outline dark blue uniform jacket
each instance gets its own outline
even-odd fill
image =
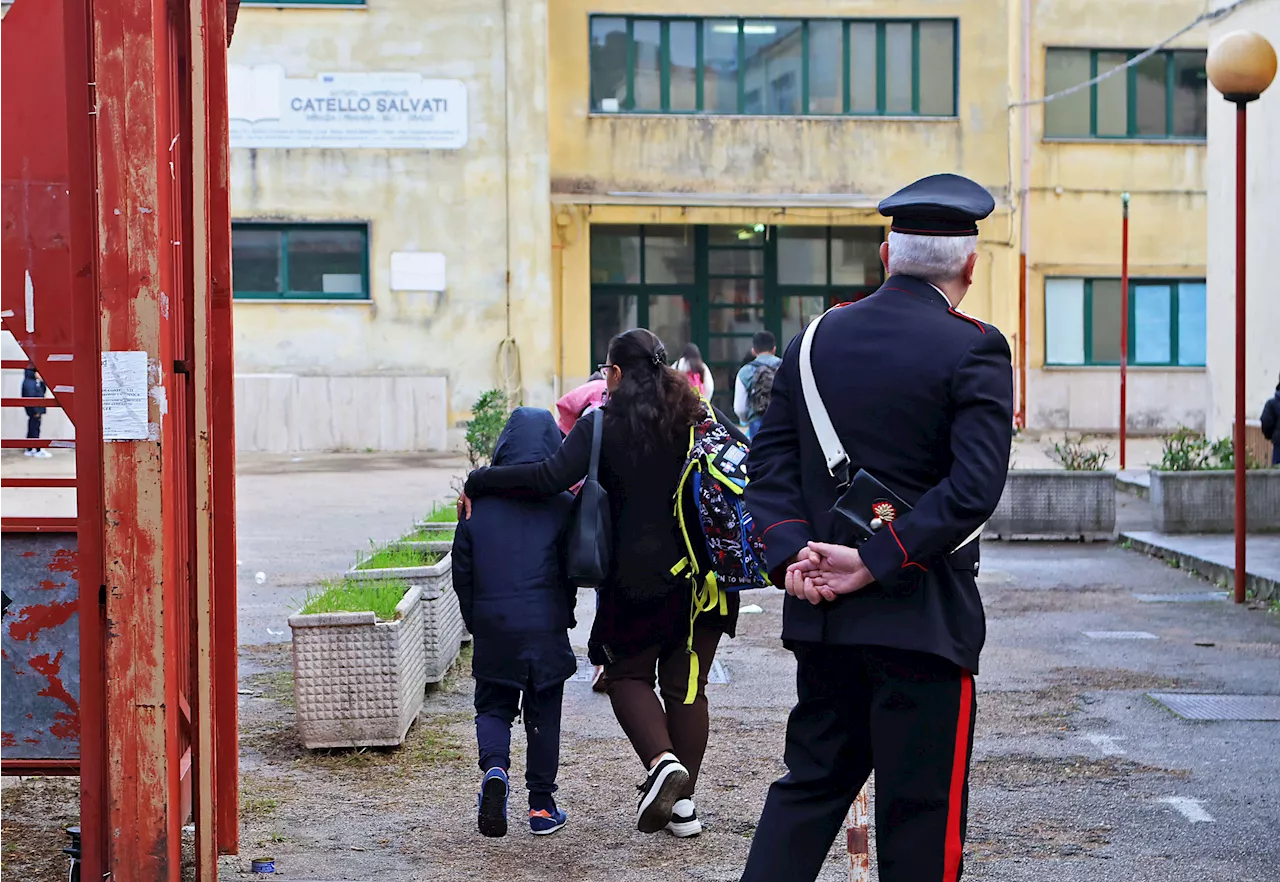
[[[576,663],[567,632],[573,625],[577,590],[566,578],[562,552],[573,496],[562,492],[538,502],[489,496],[474,500],[471,519],[459,521],[453,549],[453,578],[467,627],[473,635],[473,675],[477,679],[537,690],[565,681],[576,672]],[[519,407],[511,416],[498,441],[493,460],[495,465],[533,463],[548,459],[561,445],[561,433],[549,411]]]
[[[861,591],[818,606],[790,597],[785,599],[783,640],[848,645],[877,645],[934,653],[976,673],[985,635],[985,617],[976,585],[978,542],[950,553],[991,515],[1000,499],[1008,467],[1012,432],[1012,376],[1009,346],[998,329],[955,311],[936,288],[914,277],[893,276],[872,296],[827,315],[817,331],[811,353],[817,386],[850,460],[850,473],[865,469],[913,507],[863,545],[860,554],[877,581]],[[828,511],[838,495],[807,414],[800,385],[798,336],[789,346],[774,383],[772,401],[750,451],[746,503],[766,544],[768,566],[774,573],[811,540],[825,541],[831,533]]]

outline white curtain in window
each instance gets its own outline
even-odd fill
[[[1084,280],[1079,278],[1050,278],[1045,281],[1046,364],[1063,365],[1083,364],[1085,359],[1084,334]]]

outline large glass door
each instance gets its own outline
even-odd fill
[[[757,332],[769,326],[766,287],[766,227],[760,225],[747,227],[713,226],[705,228],[706,250],[706,345],[700,348],[715,380],[714,403],[727,413],[732,413],[734,383],[737,372],[750,358],[752,338]]]
[[[750,360],[753,335],[767,329],[776,336],[780,350],[816,316],[837,303],[857,300],[875,290],[884,278],[877,250],[885,232],[882,227],[758,226],[592,226],[591,231],[592,300],[592,365],[605,360],[608,341],[619,332],[635,326],[651,328],[664,342],[673,361],[690,340],[698,345],[715,378],[715,404],[730,413],[736,372]]]

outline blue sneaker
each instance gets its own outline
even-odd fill
[[[551,835],[563,828],[567,822],[567,813],[552,803],[550,809],[529,809],[529,822],[531,831],[535,836]]]
[[[482,779],[478,802],[478,829],[483,836],[496,838],[505,836],[508,828],[507,813],[507,802],[509,791],[509,781],[505,770],[496,767],[488,770]]]

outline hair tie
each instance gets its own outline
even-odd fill
[[[660,367],[665,365],[666,359],[666,350],[660,345],[652,355],[650,360],[655,367]]]

